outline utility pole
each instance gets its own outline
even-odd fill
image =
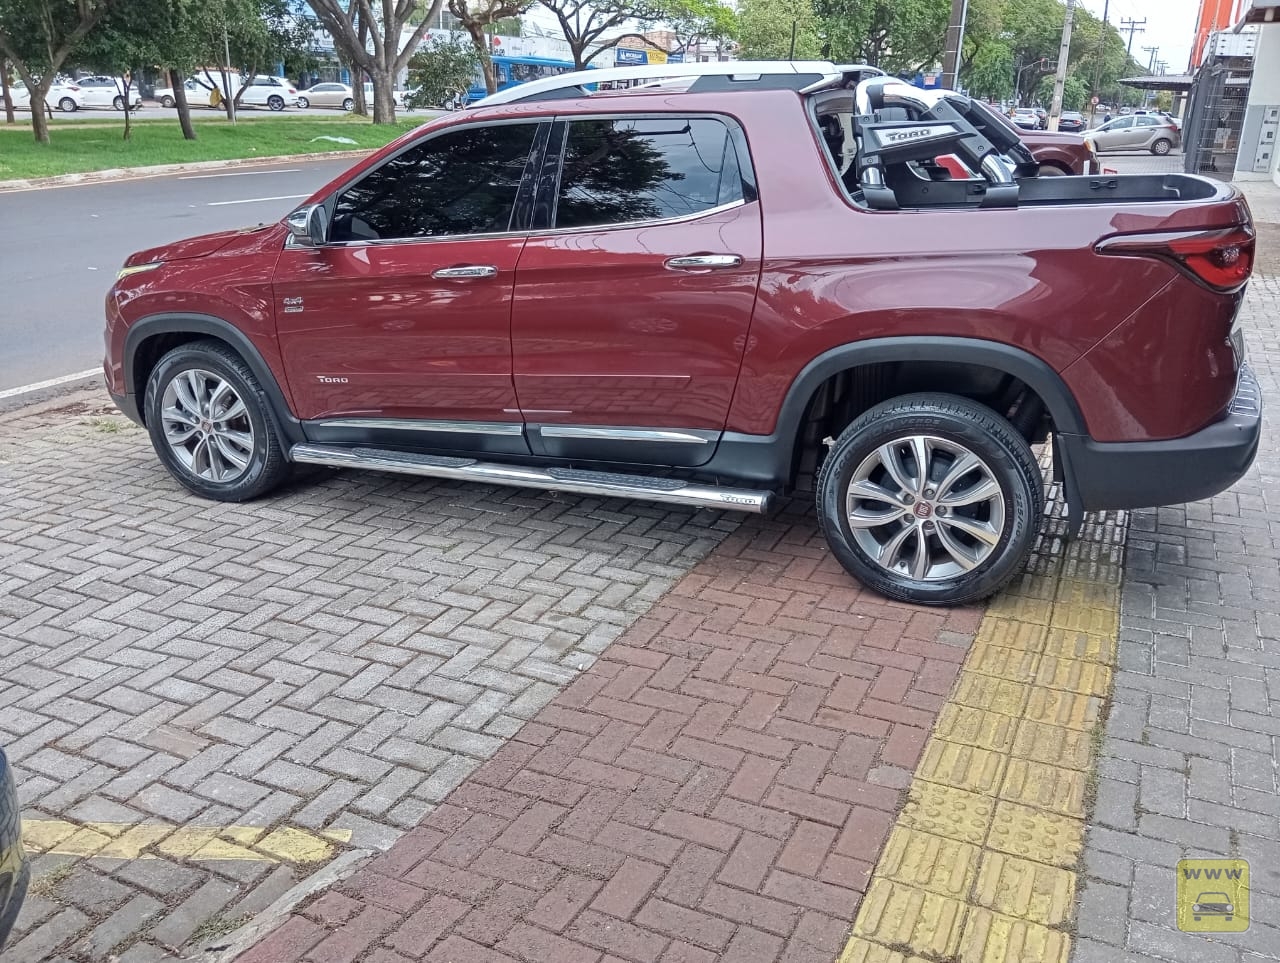
[[[1095,126],[1097,107],[1096,101],[1100,98],[1100,88],[1104,57],[1105,45],[1109,24],[1109,0],[1104,1],[1104,11],[1095,61],[1095,70],[1091,92],[1090,111],[1090,127]]]
[[[1054,85],[1053,97],[1050,112],[1048,130],[1056,132],[1058,129],[1063,100],[1064,86],[1069,63],[1070,47],[1074,15],[1077,0],[1067,0],[1062,38]]]
[[[1120,22],[1121,24],[1121,32],[1128,29],[1129,35],[1127,46],[1127,53],[1132,57],[1132,49],[1135,32],[1145,32],[1145,25],[1148,19],[1144,18],[1140,21],[1122,17]]]
[[[1144,46],[1142,49],[1150,54],[1148,69],[1148,76],[1154,76],[1156,62],[1160,48],[1159,46]],[[1151,98],[1151,91],[1148,89],[1144,89],[1142,103],[1144,107],[1149,105]]]
[[[945,89],[959,90],[959,74],[962,57],[962,49],[967,13],[968,0],[952,0],[949,25],[947,30],[944,51],[942,84]]]

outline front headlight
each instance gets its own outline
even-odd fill
[[[124,266],[118,272],[117,277],[117,281],[125,278],[134,274],[140,273],[158,268],[163,262],[158,261],[129,266]]]

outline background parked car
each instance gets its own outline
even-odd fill
[[[4,752],[0,749],[0,951],[2,951],[25,898],[30,871],[21,842],[21,812],[11,771]]]
[[[347,85],[335,82],[320,82],[301,92],[298,97],[298,107],[303,108],[313,107],[322,108],[336,108],[349,111],[353,109],[355,104],[353,89]]]
[[[290,82],[283,78],[258,74],[252,79],[240,100],[240,106],[266,107],[274,111],[281,111],[287,106],[298,107],[299,99],[298,91]]]
[[[110,108],[123,111],[125,106],[125,84],[122,78],[106,76],[89,76],[75,79],[75,83],[82,91],[82,106],[94,108]],[[129,86],[128,98],[135,108],[142,106],[142,99],[137,83]]]
[[[406,109],[405,95],[405,91],[401,90],[393,90],[393,101],[397,109]],[[364,92],[367,105],[372,109],[374,98],[374,91],[371,83],[364,83]]]
[[[1181,133],[1177,126],[1161,116],[1129,114],[1116,118],[1092,130],[1086,131],[1085,135],[1099,153],[1132,150],[1147,150],[1158,156],[1165,156],[1181,144]]]
[[[185,81],[184,86],[189,104],[201,105],[207,102],[208,91],[198,85],[195,80],[190,78]],[[153,98],[166,108],[173,108],[176,104],[173,87],[156,87],[153,93]]]
[[[1033,109],[1039,121],[1039,129],[1043,130],[1047,130],[1048,126],[1048,113],[1043,107],[1035,107]]]
[[[46,101],[49,105],[65,112],[72,112],[83,106],[83,92],[79,86],[68,82],[56,82],[47,94]],[[15,109],[30,110],[30,95],[23,81],[19,80],[10,85],[11,98]]]
[[[1014,112],[1012,119],[1013,123],[1021,129],[1026,130],[1040,130],[1040,119],[1034,108],[1017,108]]]
[[[1087,126],[1086,120],[1081,113],[1072,111],[1065,111],[1060,115],[1058,130],[1062,132],[1071,133],[1078,133],[1084,130]]]

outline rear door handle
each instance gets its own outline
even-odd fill
[[[743,263],[743,257],[736,255],[691,255],[668,258],[665,263],[666,268],[673,270],[690,271],[702,271],[740,267]]]
[[[440,269],[433,272],[431,276],[435,279],[474,279],[495,277],[498,272],[496,267],[491,265],[467,265]]]

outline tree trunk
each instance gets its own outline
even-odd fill
[[[168,72],[169,81],[174,93],[175,105],[183,135],[185,140],[193,141],[198,138],[192,124],[189,104],[186,97],[185,83],[176,69],[170,68]]]
[[[488,95],[497,92],[497,81],[492,60],[492,56],[487,37],[484,31],[484,25],[473,21],[468,21],[465,26],[471,38],[481,66],[486,88]]]
[[[51,71],[46,73],[39,82],[33,84],[31,78],[23,77],[31,94],[31,102],[32,128],[35,141],[42,144],[49,144],[49,120],[52,115],[45,101],[55,75]]]
[[[3,99],[6,123],[12,125],[16,123],[16,119],[8,81],[8,61],[0,57],[0,95]]]
[[[586,69],[585,51],[585,44],[577,42],[571,42],[571,50],[575,65],[575,70],[581,71]]]
[[[396,119],[394,97],[394,75],[392,71],[388,70],[371,74],[374,98],[373,113],[373,124],[394,123]]]
[[[353,113],[363,116],[367,116],[369,112],[366,100],[363,80],[364,72],[357,64],[352,66],[352,86],[354,104]]]
[[[125,123],[124,128],[123,139],[127,142],[131,140],[132,132],[132,110],[130,93],[132,88],[131,72],[125,74],[123,85],[124,109],[124,119]]]

